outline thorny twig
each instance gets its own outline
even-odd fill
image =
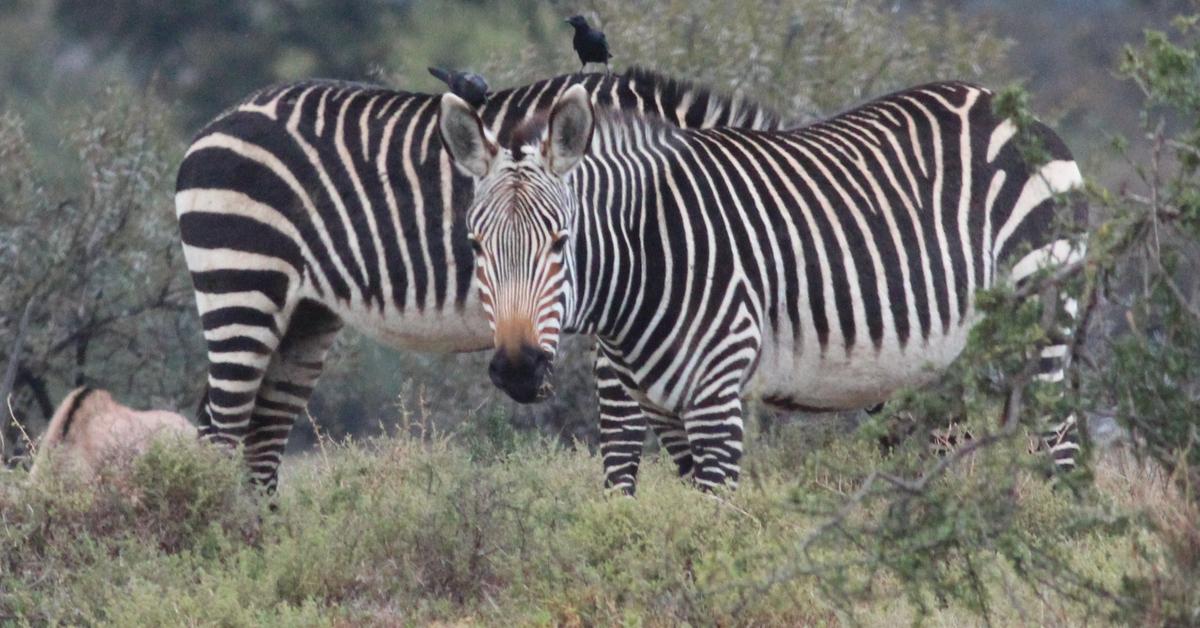
[[[1013,291],[1013,297],[1018,299],[1028,297],[1038,293],[1044,288],[1056,286],[1080,272],[1087,266],[1088,261],[1086,257],[1061,266],[1053,273],[1039,281],[1032,281],[1021,286]]]
[[[17,427],[28,446],[28,456],[32,457],[36,454],[37,444],[29,435],[25,429],[24,425],[17,419],[13,410],[10,395],[5,399],[10,419],[13,423]]]
[[[1186,295],[1171,276],[1163,267],[1161,261],[1156,258],[1155,260],[1160,277],[1164,283],[1183,309],[1194,318],[1200,322],[1200,310],[1196,309],[1190,302]]]
[[[306,405],[304,411],[305,415],[308,419],[313,429],[317,442],[319,451],[322,458],[322,462],[326,469],[330,468],[329,459],[325,443],[327,437],[321,429]]]

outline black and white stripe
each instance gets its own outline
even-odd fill
[[[439,351],[475,351],[491,346],[491,338],[473,286],[473,258],[462,216],[471,199],[474,182],[451,168],[436,126],[439,97],[342,82],[308,81],[264,89],[222,114],[197,134],[180,167],[175,200],[185,255],[193,280],[210,363],[206,392],[198,414],[203,437],[230,445],[243,444],[254,479],[271,487],[291,426],[311,395],[332,342],[343,324],[350,324],[388,344],[402,348]],[[522,121],[548,108],[569,85],[581,84],[597,107],[638,112],[677,126],[734,125],[774,129],[778,118],[751,103],[711,95],[708,91],[640,69],[622,75],[576,74],[494,93],[477,113],[489,132],[506,141]]]
[[[561,300],[563,330],[596,334],[600,345],[599,371],[616,379],[639,407],[625,406],[619,440],[629,446],[607,462],[609,484],[633,490],[640,450],[635,422],[644,414],[663,427],[664,443],[682,471],[707,488],[737,481],[743,433],[741,398],[751,394],[785,407],[819,410],[863,408],[880,403],[900,387],[926,383],[955,360],[977,320],[973,293],[1001,282],[1022,282],[1039,269],[1074,262],[1084,254],[1077,237],[1084,215],[1063,216],[1055,197],[1081,184],[1081,174],[1062,141],[1043,124],[1031,129],[1050,161],[1031,167],[1014,138],[1016,127],[993,114],[991,92],[969,84],[947,81],[898,92],[817,124],[789,131],[762,132],[739,129],[682,130],[602,111],[594,116],[583,93],[566,92],[555,109],[589,122],[555,125],[553,115],[542,144],[502,148],[481,137],[487,168],[473,170],[482,187],[466,219],[474,237],[485,243],[486,255],[480,256],[481,290],[496,300],[514,287],[494,279],[521,273],[547,282],[521,289],[542,296],[524,315]],[[1065,344],[1042,348],[1042,381],[1060,385],[1068,356]],[[570,134],[588,134],[578,165],[565,174],[554,173],[552,148],[580,145]],[[1072,417],[1066,418],[1054,450],[1059,465],[1073,465]],[[507,390],[530,376],[519,362],[494,378]],[[448,96],[442,105],[442,122],[472,115]],[[572,242],[565,255],[548,254],[549,244],[565,234]],[[542,265],[537,269],[496,269],[503,263]],[[460,164],[471,147],[448,147]],[[1062,221],[1071,226],[1065,239],[1052,235]],[[553,348],[557,337],[538,337],[535,345]],[[1065,298],[1062,310],[1074,315],[1074,301]]]

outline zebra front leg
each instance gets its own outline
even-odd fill
[[[731,300],[726,335],[717,338],[707,350],[700,350],[704,356],[689,403],[681,414],[689,443],[693,462],[692,477],[698,488],[709,492],[723,485],[736,489],[738,483],[744,436],[742,389],[758,362],[762,335],[759,321],[752,313],[751,302],[742,294]]]
[[[724,485],[736,489],[739,479],[744,433],[742,405],[738,381],[734,381],[696,403],[682,416],[693,461],[693,480],[701,490],[710,491]]]
[[[613,368],[610,359],[602,349],[598,349],[594,366],[600,417],[600,440],[599,447],[604,467],[606,489],[618,491],[631,496],[635,493],[637,477],[645,439],[646,422],[638,403],[633,399]]]

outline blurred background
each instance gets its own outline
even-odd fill
[[[0,0],[0,369],[0,390],[11,390],[11,413],[36,436],[59,400],[73,386],[84,383],[105,387],[131,406],[180,409],[190,416],[201,392],[205,365],[190,286],[179,249],[172,199],[174,173],[191,133],[256,87],[313,76],[377,82],[410,91],[442,91],[425,69],[430,65],[479,71],[497,89],[579,69],[564,18],[581,12],[608,34],[615,72],[638,64],[759,100],[799,124],[898,88],[932,79],[963,78],[999,88],[1016,82],[1030,90],[1032,109],[1060,131],[1090,177],[1110,188],[1124,185],[1107,152],[1115,137],[1139,134],[1141,95],[1136,85],[1115,74],[1125,42],[1139,41],[1144,28],[1166,28],[1171,17],[1194,6],[1193,2],[1156,0],[781,0],[758,2],[711,0],[620,1],[314,0],[176,1],[120,0]],[[335,437],[417,427],[538,430],[573,442],[593,443],[594,407],[586,342],[574,341],[553,402],[520,408],[492,390],[484,375],[485,355],[448,356],[391,351],[347,330],[309,407],[321,429]],[[301,420],[293,439],[293,449],[311,444],[313,426]],[[23,349],[14,360],[13,341],[22,335]],[[17,428],[4,422],[9,443]]]

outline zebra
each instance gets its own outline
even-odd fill
[[[480,298],[494,333],[495,353],[489,370],[493,382],[519,402],[544,394],[562,332],[594,334],[607,366],[653,427],[680,472],[705,489],[737,484],[743,437],[743,397],[757,397],[768,405],[811,411],[862,409],[883,402],[899,388],[928,383],[960,354],[979,315],[972,300],[975,291],[1007,282],[1022,284],[1041,268],[1077,263],[1086,247],[1078,237],[1051,238],[1051,225],[1063,218],[1081,233],[1087,208],[1058,212],[1057,196],[1081,185],[1081,173],[1061,139],[1040,122],[1028,129],[1050,159],[1042,166],[1029,163],[1015,123],[992,113],[993,92],[965,82],[939,82],[897,92],[823,121],[786,131],[731,129],[683,130],[610,112],[594,112],[582,88],[565,91],[540,129],[524,131],[508,144],[489,135],[463,101],[445,94],[440,107],[440,130],[456,165],[476,179],[476,195],[465,220],[474,247]],[[1036,378],[1061,389],[1069,352],[1066,338],[1041,349]],[[1073,415],[1055,428],[1054,460],[1066,468],[1074,463]],[[612,484],[633,493],[638,464],[627,457],[606,471]],[[644,431],[631,411],[616,442],[638,443]],[[1063,310],[1074,316],[1077,303],[1063,294]]]
[[[473,289],[473,256],[462,217],[471,198],[473,181],[451,168],[436,126],[439,95],[403,92],[372,85],[314,80],[262,89],[217,117],[194,136],[178,170],[175,200],[181,238],[207,346],[208,375],[198,414],[201,437],[228,447],[242,446],[253,481],[273,492],[277,483],[277,470],[293,423],[308,401],[337,332],[347,323],[394,348],[461,353],[491,347],[490,333]],[[579,85],[597,106],[642,114],[682,127],[728,125],[767,129],[778,127],[778,115],[737,96],[729,97],[644,69],[634,68],[621,75],[578,74],[562,76],[492,93],[476,113],[488,132],[506,139],[524,118],[548,107],[568,86]],[[598,362],[601,408],[626,406],[603,361]]]

